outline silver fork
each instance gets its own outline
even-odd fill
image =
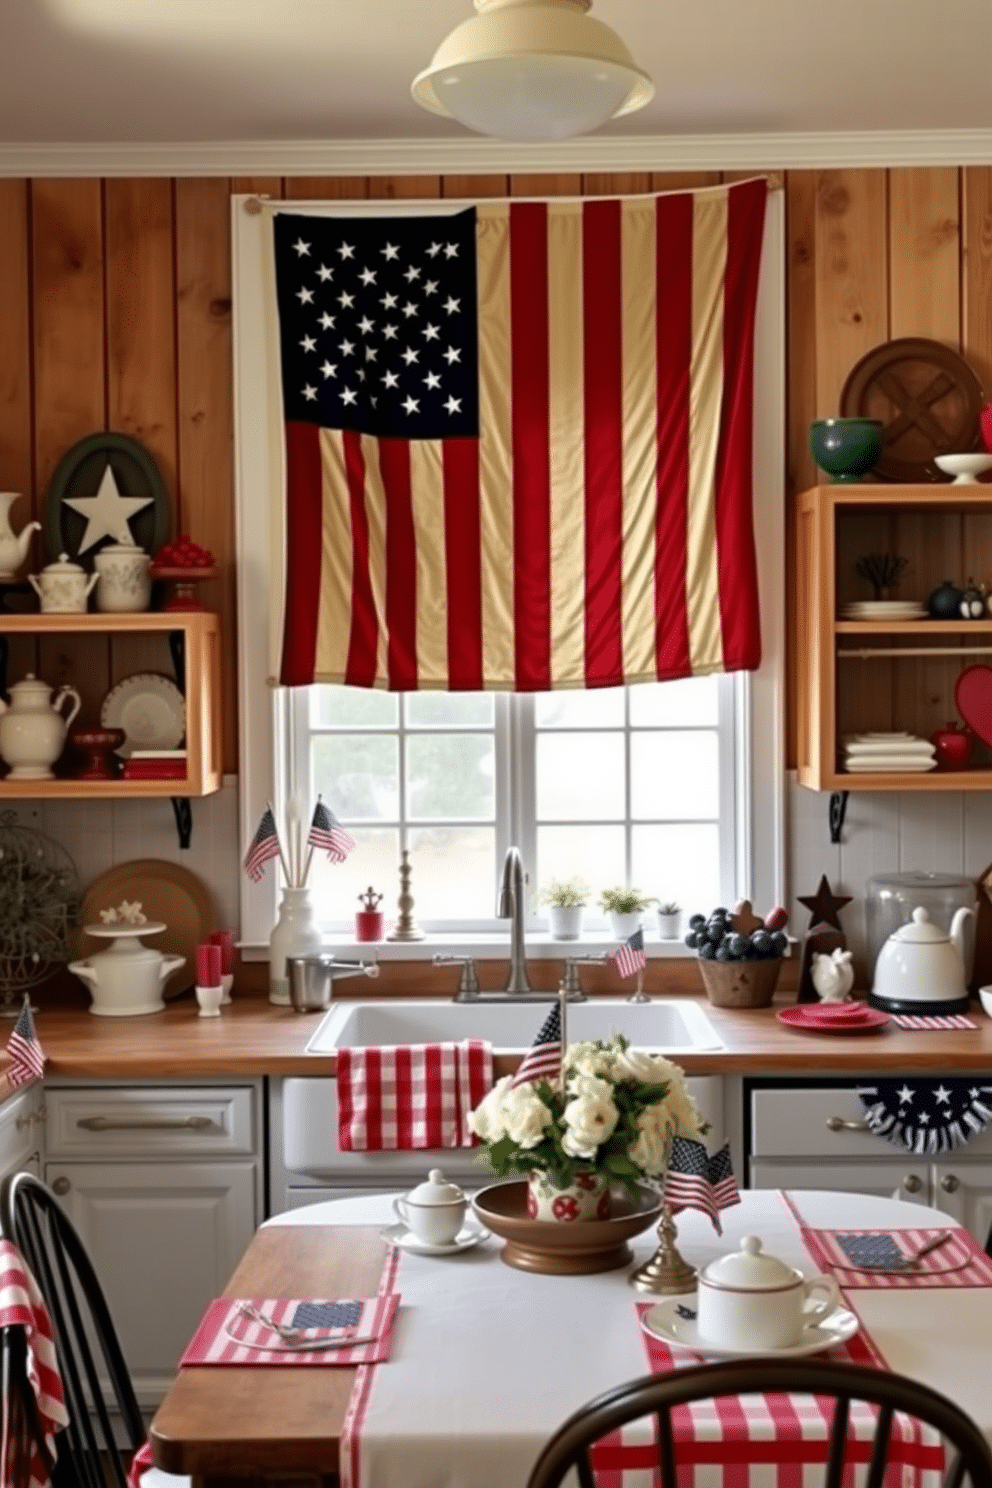
[[[238,1309],[240,1314],[279,1334],[282,1338],[290,1340],[303,1338],[304,1330],[293,1326],[280,1323],[268,1315],[262,1312],[247,1302],[240,1302]]]

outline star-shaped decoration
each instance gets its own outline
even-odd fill
[[[444,248],[445,258],[449,260],[458,256],[458,245],[454,243],[447,243]]]
[[[375,361],[377,358],[377,348],[370,346],[365,346],[365,357],[366,361]]]
[[[300,300],[301,304],[309,304],[313,303],[313,291],[305,287],[301,287],[296,296]]]
[[[445,359],[449,365],[460,361],[460,350],[453,347],[449,346],[443,354]]]
[[[424,381],[429,390],[437,389],[440,385],[440,376],[433,372],[429,372],[425,378]]]
[[[460,300],[449,296],[443,306],[447,314],[458,313],[460,306]]]
[[[325,378],[336,377],[337,373],[337,368],[335,364],[331,364],[325,360],[320,369]]]
[[[353,259],[354,255],[354,246],[346,243],[342,243],[337,250],[343,261],[347,259]]]
[[[461,407],[461,399],[449,396],[444,406],[450,415],[460,411]]]
[[[398,383],[398,374],[388,370],[384,375],[382,381],[386,388],[395,388]]]
[[[420,277],[421,271],[419,267],[415,266],[410,266],[405,272],[403,277],[410,283]]]
[[[429,280],[424,282],[423,291],[426,297],[435,293],[438,288],[438,281]]]
[[[300,238],[293,246],[299,257],[308,256],[310,251],[310,245],[306,243]]]
[[[319,319],[319,324],[326,330],[335,327],[336,317],[324,311]]]
[[[811,911],[810,926],[817,924],[828,924],[839,930],[842,929],[838,916],[840,910],[851,901],[851,896],[840,896],[832,893],[826,875],[822,875],[815,895],[807,896],[798,896],[798,901]]]
[[[380,303],[387,309],[395,308],[398,302],[398,295],[391,293],[386,293],[381,299]]]
[[[413,398],[409,395],[404,401],[402,406],[408,414],[419,411],[419,400]]]
[[[353,354],[355,349],[355,344],[346,339],[341,343],[339,345],[339,350],[343,356],[348,356]]]
[[[342,306],[344,308],[351,308],[354,303],[354,296],[347,292],[342,292],[338,297],[338,301]]]
[[[316,388],[311,385],[306,385],[303,389],[303,396],[309,401],[316,401],[318,394]]]
[[[407,347],[401,355],[402,360],[409,366],[419,360],[419,353],[414,349]]]
[[[397,327],[391,324],[387,324],[383,328],[382,332],[384,339],[389,340],[395,339],[398,333]]]
[[[438,253],[441,252],[442,246],[439,242],[434,242],[425,250],[428,256],[433,259],[437,257]]]
[[[300,343],[302,349],[306,352],[313,352],[316,348],[316,339],[310,336],[304,336]]]
[[[323,283],[333,279],[334,269],[321,263],[318,269],[318,276]]]
[[[367,316],[364,316],[358,324],[359,331],[364,335],[371,333],[374,328],[374,322],[370,320]]]
[[[357,393],[353,390],[347,388],[342,390],[341,397],[343,403],[347,405],[354,404],[357,400]]]
[[[363,284],[367,287],[376,282],[376,272],[366,267],[359,276]]]
[[[942,1085],[940,1085],[933,1092],[935,1099],[938,1104],[946,1104],[950,1102],[951,1091]]]
[[[388,243],[381,250],[387,261],[395,260],[398,258],[399,250],[398,246]]]
[[[930,1116],[925,1112],[921,1112],[918,1119],[921,1124],[929,1124]]]
[[[423,332],[425,339],[429,341],[438,339],[440,329],[432,324],[428,323]]]
[[[417,314],[417,306],[412,302],[408,301],[402,308],[402,312],[405,317],[409,318]]]
[[[904,1084],[897,1092],[899,1099],[901,1105],[911,1102],[914,1098],[915,1093],[908,1085]]]
[[[108,462],[95,496],[66,498],[64,503],[87,519],[87,526],[78,550],[81,554],[105,537],[110,537],[117,543],[134,547],[134,539],[128,524],[131,517],[153,502],[153,496],[134,497],[122,496],[118,489],[112,468]]]

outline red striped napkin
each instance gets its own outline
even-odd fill
[[[352,1366],[385,1361],[390,1354],[394,1321],[400,1298],[395,1292],[373,1298],[355,1299],[218,1299],[211,1303],[180,1361],[180,1366],[233,1365]],[[348,1332],[356,1338],[374,1338],[374,1342],[353,1347],[306,1350],[296,1350],[274,1329],[249,1318],[241,1310],[242,1300],[280,1325],[291,1325],[296,1311],[302,1304],[317,1305],[328,1302],[361,1304],[361,1314]],[[307,1342],[343,1337],[342,1329],[312,1328],[304,1332]]]
[[[481,1039],[458,1042],[337,1050],[338,1142],[340,1151],[423,1150],[468,1147],[477,1142],[467,1125],[467,1116],[492,1087],[492,1048]]]
[[[54,1433],[67,1425],[69,1420],[57,1360],[52,1323],[38,1287],[16,1246],[8,1240],[0,1240],[0,1327],[19,1325],[24,1327],[27,1339],[28,1371],[52,1461],[56,1457]],[[50,1481],[48,1467],[41,1452],[36,1448],[32,1453],[29,1470],[29,1482],[41,1488],[46,1488]],[[12,1456],[13,1444],[4,1418],[3,1443],[3,1482],[14,1482]]]
[[[891,1021],[900,1028],[911,1030],[937,1030],[976,1029],[978,1025],[970,1018],[964,1014],[946,1015],[925,1015],[891,1014]]]

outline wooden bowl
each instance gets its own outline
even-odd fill
[[[505,1264],[528,1272],[557,1275],[580,1275],[612,1270],[626,1265],[634,1258],[626,1241],[650,1227],[660,1216],[663,1198],[659,1192],[642,1184],[634,1196],[621,1187],[614,1192],[614,1213],[610,1219],[562,1223],[529,1219],[527,1212],[527,1184],[525,1180],[493,1184],[476,1195],[472,1205],[482,1225],[507,1241],[500,1255]]]
[[[698,964],[709,1001],[716,1006],[735,1008],[756,1008],[770,1006],[782,964],[782,957],[760,960],[719,962],[715,960],[700,959]]]

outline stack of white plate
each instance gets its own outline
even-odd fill
[[[923,619],[927,618],[928,612],[923,604],[914,600],[893,600],[889,601],[859,601],[848,603],[843,607],[842,618],[848,620],[893,622]]]
[[[844,740],[844,768],[850,773],[924,773],[936,768],[936,751],[931,741],[903,732],[875,732],[851,736]]]

